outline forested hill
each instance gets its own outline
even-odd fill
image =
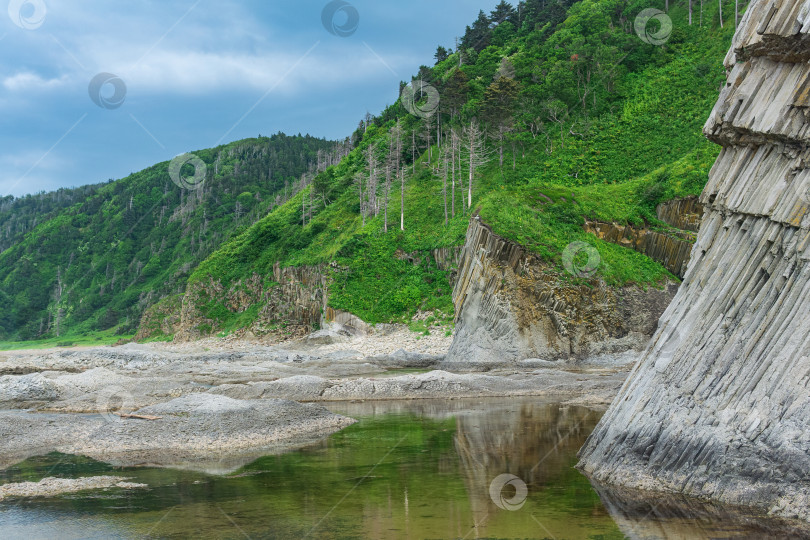
[[[64,209],[91,197],[103,184],[95,184],[72,188],[61,188],[54,191],[28,195],[18,198],[10,195],[0,199],[0,254],[4,251],[21,240],[25,234],[34,229],[37,225],[46,221]]]
[[[597,248],[601,262],[596,273],[610,285],[634,283],[647,287],[674,278],[662,266],[635,251],[602,241],[582,230],[586,218],[667,229],[655,216],[655,206],[664,200],[701,193],[719,149],[704,139],[701,130],[725,77],[722,61],[734,30],[733,18],[721,27],[716,5],[688,14],[691,4],[670,2],[671,34],[655,19],[640,37],[635,30],[636,16],[651,5],[648,1],[584,0],[574,3],[527,0],[517,9],[504,1],[490,14],[482,13],[465,31],[457,51],[439,46],[432,66],[422,66],[399,102],[363,122],[355,134],[358,146],[338,165],[319,174],[304,192],[222,247],[192,273],[186,298],[200,311],[190,335],[242,328],[262,313],[261,298],[243,312],[208,290],[213,282],[226,291],[242,291],[258,277],[265,291],[273,288],[271,267],[335,264],[327,303],[334,309],[348,311],[371,323],[409,320],[418,310],[432,311],[437,318],[449,320],[454,316],[448,277],[430,258],[430,250],[462,246],[470,215],[475,211],[501,235],[517,242],[547,261],[550,280],[572,280],[564,271],[561,254],[570,243],[584,240]],[[723,12],[734,14],[734,3],[724,0]],[[663,1],[651,4],[663,12]]]
[[[188,296],[200,314],[196,336],[250,326],[261,316],[265,295],[256,295],[253,305],[236,307],[229,299],[244,297],[257,282],[264,292],[274,288],[273,266],[333,265],[328,306],[354,313],[370,323],[408,320],[420,309],[449,320],[454,315],[448,276],[427,254],[435,248],[461,247],[471,214],[476,211],[499,234],[521,244],[547,262],[552,279],[573,279],[562,271],[561,253],[572,241],[586,241],[597,248],[602,259],[596,275],[612,285],[634,283],[647,287],[672,277],[661,265],[634,251],[601,241],[583,230],[585,218],[665,228],[655,217],[655,204],[674,197],[699,194],[718,151],[700,132],[724,78],[722,60],[734,30],[734,2],[723,0],[724,28],[716,4],[623,0],[526,0],[517,7],[505,2],[462,29],[458,47],[439,46],[430,66],[422,66],[398,102],[375,116],[369,114],[342,147],[310,138],[277,137],[245,141],[194,153],[204,161],[210,176],[199,190],[180,190],[170,182],[166,162],[98,189],[85,200],[60,211],[0,255],[0,305],[0,339],[28,339],[108,329],[131,333],[144,309],[158,300],[211,287],[224,294]],[[650,6],[666,12],[673,22],[671,34],[654,19],[640,35],[635,29],[638,14]],[[320,165],[292,186],[314,159]],[[318,149],[330,152],[334,159],[317,159]]]
[[[133,333],[144,309],[164,296],[183,292],[188,275],[197,265],[226,240],[293,196],[317,171],[345,155],[345,146],[312,137],[278,135],[245,140],[194,153],[207,164],[203,181],[193,189],[183,189],[170,179],[169,163],[161,163],[116,182],[0,201],[0,229],[5,249],[0,255],[0,339],[29,339],[81,334],[89,331],[114,329],[120,333]],[[192,171],[182,170],[184,177],[194,175]]]

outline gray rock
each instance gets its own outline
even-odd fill
[[[560,367],[560,363],[541,359],[531,358],[533,359],[528,359],[518,362],[520,367],[532,369],[537,368],[556,368]]]
[[[316,345],[314,346],[328,345],[345,342],[351,335],[345,335],[330,329],[322,329],[306,336],[303,341],[307,345]]]
[[[673,302],[661,318],[659,328],[629,379],[583,449],[579,466],[598,483],[689,495],[757,509],[773,515],[810,521],[810,309],[810,163],[807,82],[810,78],[810,4],[797,0],[786,0],[780,4],[756,0],[748,8],[726,59],[728,80],[704,130],[711,140],[724,146],[701,197],[706,212],[684,281]]]
[[[556,270],[538,257],[528,253],[520,246],[497,235],[476,216],[471,220],[453,295],[457,319],[455,336],[442,367],[446,369],[482,370],[515,365],[518,360],[541,357],[551,360],[577,360],[600,354],[614,354],[630,350],[642,351],[656,327],[656,322],[674,296],[677,285],[668,281],[661,290],[650,286],[646,290],[635,286],[617,288],[608,286],[600,279],[589,279],[587,283],[574,283],[554,275]]]
[[[35,402],[52,401],[58,399],[60,395],[59,385],[52,379],[45,376],[41,373],[32,373],[32,374],[17,376],[12,375],[0,377],[0,403],[8,406],[31,402]]]
[[[379,355],[368,358],[369,362],[384,368],[429,368],[437,366],[445,357],[438,355],[432,355],[410,352],[400,349],[393,353],[385,355]]]

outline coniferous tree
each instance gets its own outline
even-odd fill
[[[435,54],[433,55],[436,60],[436,65],[444,61],[449,57],[449,53],[447,49],[442,46],[438,46]]]
[[[491,34],[490,21],[489,17],[481,10],[476,20],[471,26],[467,26],[465,34],[462,39],[461,46],[464,49],[472,49],[479,52],[485,49],[489,44],[489,39]]]

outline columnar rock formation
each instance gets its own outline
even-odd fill
[[[603,240],[620,245],[639,252],[658,262],[673,274],[682,279],[685,275],[694,241],[694,234],[686,231],[658,231],[647,228],[636,228],[629,225],[622,225],[615,223],[607,223],[592,221],[586,221],[585,230]]]
[[[669,282],[662,290],[650,287],[645,290],[635,286],[617,288],[608,286],[598,278],[575,284],[561,278],[547,262],[525,251],[522,247],[499,236],[476,216],[469,226],[453,295],[457,322],[456,335],[447,356],[447,367],[480,368],[532,358],[569,360],[605,353],[614,353],[643,348],[655,330],[658,318],[674,296],[677,285]]]
[[[677,277],[683,278],[686,272],[693,244],[702,219],[703,207],[694,196],[681,199],[673,199],[657,206],[657,217],[672,228],[666,229],[655,229],[648,227],[639,228],[627,225],[594,221],[586,221],[585,230],[604,240],[639,252],[658,262]]]
[[[704,130],[709,138],[724,146],[700,200],[707,208],[684,282],[660,321],[659,329],[616,400],[582,450],[580,467],[597,482],[698,496],[729,503],[754,506],[778,515],[810,520],[810,229],[810,150],[810,0],[775,1],[756,0],[751,3],[726,58],[727,82]]]

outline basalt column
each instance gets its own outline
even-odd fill
[[[706,135],[723,147],[700,201],[706,210],[683,284],[660,320],[659,328],[620,393],[582,450],[580,467],[599,483],[685,494],[756,507],[783,516],[810,520],[810,213],[810,63],[810,0],[752,1],[725,60],[728,80],[705,128]]]

